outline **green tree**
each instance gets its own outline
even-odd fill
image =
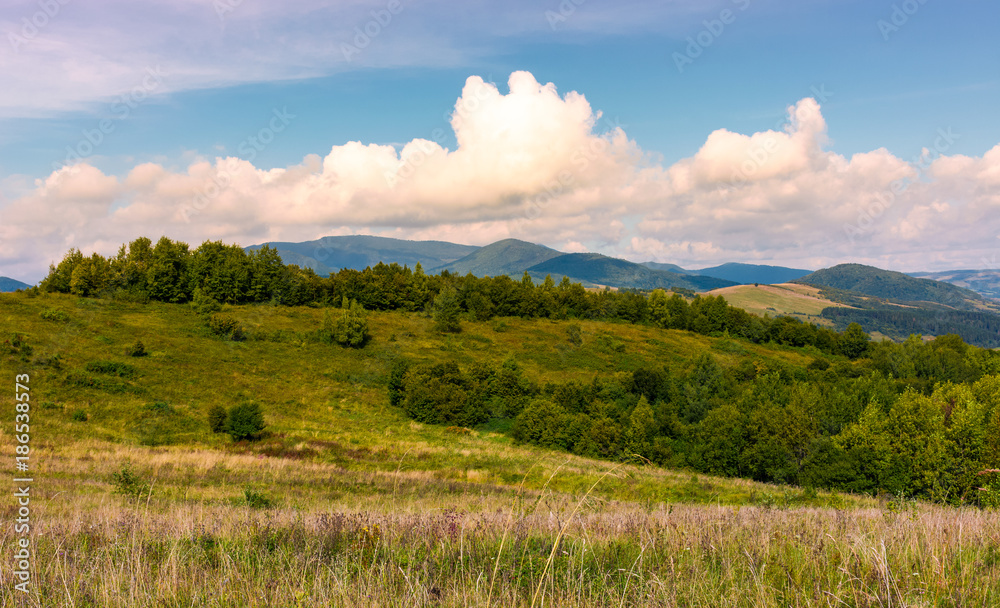
[[[229,411],[226,422],[226,431],[235,441],[259,439],[266,427],[261,407],[258,403],[250,401],[233,406]]]
[[[451,332],[456,333],[461,331],[461,326],[459,320],[460,307],[457,292],[453,287],[449,286],[440,292],[434,300],[434,309],[433,316],[436,330],[443,332]]]
[[[864,331],[860,324],[851,322],[839,340],[840,350],[844,355],[853,360],[863,357],[869,352],[870,342],[870,337]]]
[[[355,301],[351,301],[333,325],[332,332],[333,339],[343,346],[355,348],[364,346],[370,338],[369,328],[366,313],[363,307]]]

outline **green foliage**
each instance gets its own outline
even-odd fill
[[[210,316],[207,321],[207,326],[212,333],[222,338],[234,341],[243,341],[247,338],[242,325],[239,321],[227,315],[216,313]]]
[[[213,433],[221,433],[226,432],[228,417],[228,412],[222,405],[217,404],[210,408],[207,419],[210,428]]]
[[[82,409],[75,409],[71,415],[71,420],[75,422],[84,422],[88,421],[89,417],[86,411]]]
[[[263,411],[258,403],[250,401],[233,406],[229,411],[226,420],[226,432],[236,441],[248,440],[252,441],[261,438],[266,426],[263,415]]]
[[[58,322],[65,322],[69,320],[69,315],[63,311],[49,308],[40,313],[41,318],[46,320]]]
[[[145,346],[141,340],[137,340],[137,341],[127,346],[126,347],[124,353],[126,356],[135,357],[143,357],[149,355],[145,347]]]
[[[461,331],[461,326],[459,320],[459,316],[460,310],[457,291],[452,287],[447,287],[434,298],[433,312],[434,324],[436,331],[456,333]]]
[[[840,342],[840,349],[843,354],[852,360],[857,359],[867,354],[870,346],[870,338],[858,323],[851,323],[841,337]]]
[[[369,327],[364,309],[355,301],[351,301],[330,329],[333,340],[343,346],[355,348],[364,346],[370,338]]]
[[[567,335],[569,343],[576,347],[582,346],[583,342],[582,335],[582,330],[579,324],[572,323],[567,326]]]
[[[90,372],[130,379],[136,377],[137,371],[135,367],[126,363],[110,361],[93,361],[86,364],[85,369]]]
[[[122,465],[119,470],[112,473],[110,482],[114,487],[114,493],[124,496],[125,498],[138,501],[145,497],[149,497],[151,492],[151,488],[150,484],[136,473],[130,461],[126,460]]]
[[[215,298],[208,294],[200,287],[196,287],[193,292],[193,296],[190,304],[197,314],[204,315],[211,315],[221,310],[222,306]]]
[[[395,408],[401,405],[405,397],[405,377],[412,364],[406,359],[398,359],[393,362],[389,375],[388,384],[389,403]]]
[[[252,509],[269,509],[274,507],[277,502],[264,493],[255,489],[249,485],[244,488],[244,502],[246,506]]]

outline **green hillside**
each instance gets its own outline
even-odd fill
[[[878,606],[885,571],[916,573],[893,579],[894,606],[915,599],[948,606],[955,593],[974,605],[993,605],[1000,587],[1000,565],[994,555],[1000,480],[977,474],[1000,463],[1000,354],[968,346],[954,336],[875,345],[855,325],[840,334],[789,318],[757,318],[717,297],[584,291],[580,285],[441,275],[385,264],[325,277],[283,265],[269,246],[249,253],[237,246],[135,240],[116,259],[70,251],[36,290],[0,295],[0,375],[24,383],[7,397],[9,411],[30,414],[30,442],[2,427],[4,457],[30,454],[35,605],[43,606],[460,606],[619,605],[766,606],[811,605],[816,588]],[[10,580],[0,592],[14,606]]]
[[[972,291],[943,282],[927,279],[918,279],[899,272],[889,271],[858,264],[842,264],[829,268],[820,270],[799,278],[794,282],[823,287],[827,287],[855,292],[869,296],[905,302],[930,302],[944,305],[957,309],[970,309],[975,302],[982,300],[982,296]]]
[[[483,247],[454,262],[432,269],[433,272],[447,271],[462,275],[469,273],[479,277],[505,275],[520,278],[525,270],[547,260],[563,255],[563,253],[544,246],[513,239],[505,239]]]

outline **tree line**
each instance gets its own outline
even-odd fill
[[[498,317],[510,317],[601,320],[645,324],[712,335],[726,334],[753,342],[815,347],[822,352],[856,358],[864,354],[870,341],[859,326],[851,325],[843,333],[788,317],[761,318],[729,305],[722,296],[700,295],[689,297],[659,289],[646,293],[633,290],[589,290],[563,276],[558,284],[549,275],[538,285],[526,272],[518,282],[508,276],[482,277],[449,273],[427,275],[419,264],[414,267],[380,263],[362,270],[344,269],[323,278],[310,269],[284,264],[278,252],[268,245],[249,252],[237,245],[208,240],[192,251],[188,244],[163,237],[155,243],[144,237],[121,246],[116,256],[106,258],[97,253],[87,256],[72,248],[58,264],[52,264],[40,289],[89,297],[111,297],[124,300],[181,303],[203,298],[229,304],[336,305],[346,299],[366,310],[435,311],[439,327],[447,332],[460,330],[459,318],[483,321]]]

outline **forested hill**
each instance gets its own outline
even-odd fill
[[[980,294],[951,284],[929,279],[918,279],[899,272],[890,271],[859,264],[842,264],[830,268],[819,270],[800,278],[794,282],[821,287],[826,287],[856,292],[869,296],[905,302],[930,302],[944,305],[958,309],[970,309],[973,303],[983,299]]]
[[[11,292],[30,287],[29,285],[20,281],[6,277],[0,276],[0,292]]]
[[[661,289],[680,288],[698,291],[705,291],[736,284],[730,281],[704,276],[680,274],[663,270],[656,270],[643,265],[594,253],[575,253],[555,257],[527,269],[529,273],[561,275],[596,284],[641,289]]]

